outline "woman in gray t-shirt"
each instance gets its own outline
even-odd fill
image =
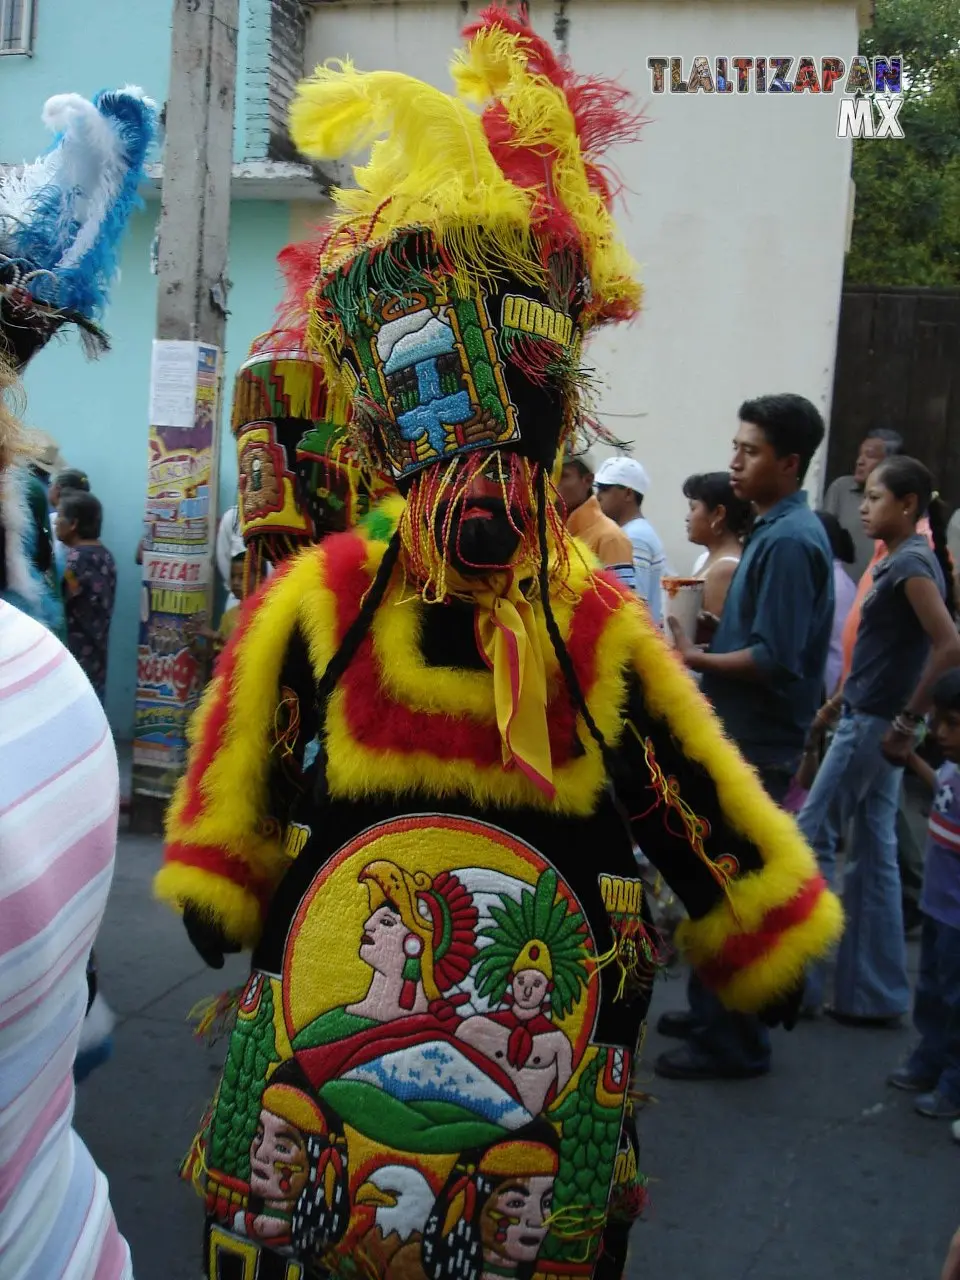
[[[833,881],[839,837],[849,828],[850,836],[843,894],[848,923],[836,960],[833,1013],[844,1021],[873,1022],[895,1019],[909,1010],[910,990],[907,974],[896,836],[896,818],[903,766],[929,705],[929,690],[941,673],[960,664],[960,640],[954,620],[953,585],[945,539],[945,523],[928,469],[914,459],[897,455],[880,464],[867,481],[860,513],[868,535],[885,543],[889,554],[874,567],[874,585],[864,599],[850,673],[842,690],[820,712],[815,723],[822,728],[839,718],[836,732],[798,821],[827,879]],[[810,975],[806,999],[809,1006],[819,1006],[823,997],[824,974]],[[935,547],[917,532],[917,522],[928,514]]]

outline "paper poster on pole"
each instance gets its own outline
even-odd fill
[[[149,417],[152,427],[192,428],[195,419],[198,353],[198,344],[192,341],[154,340],[152,352]]]

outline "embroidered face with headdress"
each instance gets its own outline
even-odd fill
[[[255,582],[260,579],[264,560],[276,564],[303,546],[354,525],[391,486],[362,461],[346,429],[349,407],[342,395],[331,394],[320,358],[302,350],[271,346],[270,335],[253,343],[252,353],[237,372],[231,421],[238,453],[240,527],[248,550],[248,567]]]
[[[597,325],[633,314],[640,299],[630,260],[616,237],[609,212],[610,182],[596,159],[605,145],[633,135],[637,124],[622,90],[599,81],[580,80],[525,23],[492,9],[467,33],[470,42],[453,64],[457,98],[396,72],[358,73],[350,63],[329,63],[301,86],[291,114],[291,133],[301,152],[316,160],[330,160],[373,144],[369,162],[356,170],[357,188],[333,193],[337,209],[320,253],[308,342],[325,355],[353,398],[353,430],[409,499],[401,530],[408,569],[428,595],[444,585],[448,565],[463,574],[485,574],[509,564],[537,564],[547,553],[547,528],[555,519],[545,493],[558,448],[579,419],[582,337]]]
[[[325,1119],[318,1105],[302,1092],[288,1085],[275,1084],[265,1089],[261,1104],[261,1112],[250,1152],[250,1187],[252,1195],[260,1198],[269,1206],[291,1208],[308,1183],[307,1137],[311,1132],[325,1137],[327,1128]]]
[[[250,1181],[251,1203],[243,1224],[247,1234],[276,1244],[293,1242],[309,1250],[341,1239],[350,1218],[346,1142],[339,1120],[304,1087],[294,1068],[282,1065],[263,1091],[260,1116],[250,1151]]]
[[[479,916],[471,898],[455,875],[443,871],[433,878],[423,872],[409,873],[390,861],[379,860],[366,866],[359,876],[369,893],[370,914],[365,924],[358,956],[389,981],[382,994],[406,1013],[414,1009],[418,1000],[430,1005],[467,976],[475,951],[475,929]]]
[[[475,1280],[483,1274],[504,1275],[524,1280],[534,1274],[538,1255],[548,1234],[555,1182],[559,1167],[559,1144],[552,1126],[540,1120],[521,1134],[482,1150],[462,1153],[428,1220],[422,1247],[424,1269],[431,1280],[456,1274],[464,1280]]]

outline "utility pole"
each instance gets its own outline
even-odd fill
[[[186,724],[198,698],[201,680],[196,648],[197,631],[209,619],[213,586],[213,547],[220,434],[219,393],[226,321],[227,270],[237,54],[238,0],[174,0],[159,235],[158,308],[151,377],[148,494],[145,516],[131,822],[134,831],[158,832],[166,804],[186,759]]]

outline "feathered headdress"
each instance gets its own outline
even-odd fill
[[[137,191],[157,125],[156,105],[136,86],[99,93],[91,102],[77,94],[58,95],[47,100],[41,118],[57,136],[45,156],[0,180],[0,348],[20,367],[66,322],[78,325],[94,351],[107,343],[96,323],[104,311],[117,266],[121,236],[138,201]]]
[[[301,85],[291,110],[291,134],[301,153],[320,162],[370,148],[369,161],[354,170],[357,187],[332,192],[336,210],[316,251],[308,343],[329,359],[331,379],[342,373],[361,402],[356,422],[377,436],[394,474],[401,478],[444,455],[528,439],[514,415],[543,416],[543,403],[528,402],[510,377],[513,368],[528,382],[562,392],[564,430],[577,418],[571,388],[580,381],[580,337],[596,325],[633,316],[641,299],[633,263],[617,233],[609,208],[617,185],[602,160],[607,146],[636,137],[639,124],[625,90],[609,81],[579,77],[525,22],[493,7],[465,32],[467,44],[452,60],[456,97],[398,72],[359,73],[349,60],[326,63]],[[492,368],[486,399],[466,369],[463,386],[471,405],[452,402],[440,425],[414,439],[418,423],[398,421],[425,387],[411,382],[416,345],[433,347],[441,386],[455,387],[454,348],[470,360],[468,333],[476,327],[469,307],[458,313],[459,301],[474,299],[482,292],[476,311]],[[422,296],[436,323],[418,317],[411,306],[389,308],[383,299]]]

